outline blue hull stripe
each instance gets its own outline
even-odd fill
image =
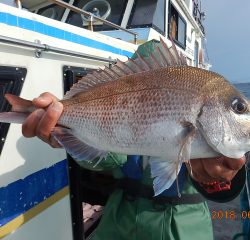
[[[68,185],[67,161],[66,159],[48,168],[46,168],[32,174],[21,180],[19,180],[10,184],[5,187],[0,188],[0,227],[1,227],[20,215],[42,202],[46,199],[50,197]]]
[[[8,25],[17,27],[32,31],[60,39],[86,46],[101,50],[102,50],[125,56],[126,55],[130,57],[134,54],[133,53],[125,50],[123,50],[107,44],[90,39],[73,33],[54,27],[35,21],[28,19],[22,18],[8,13],[2,12],[0,12],[0,23],[3,23]]]

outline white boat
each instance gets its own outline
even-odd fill
[[[205,35],[204,28],[202,24],[205,14],[199,9],[198,4],[190,0],[98,0],[67,0],[63,2],[58,0],[49,1],[41,0],[0,0],[0,93],[1,111],[11,110],[4,97],[4,93],[11,93],[26,99],[32,99],[47,91],[61,98],[69,87],[80,78],[93,70],[107,66],[118,58],[123,61],[132,56],[138,45],[150,40],[162,38],[171,47],[170,34],[179,50],[185,57],[189,65],[201,68],[209,69],[210,64],[204,62],[204,54],[203,43]],[[81,177],[81,169],[72,160],[68,159],[65,151],[61,149],[53,149],[36,138],[29,139],[22,137],[20,124],[0,124],[0,239],[7,240],[27,240],[58,239],[62,240],[83,239],[84,231],[82,220]],[[90,204],[95,204],[95,200],[99,200],[98,192],[89,188],[83,188],[92,196]],[[93,175],[89,174],[88,180],[93,179]]]

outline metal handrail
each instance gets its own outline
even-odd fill
[[[199,6],[198,1],[196,4],[194,0],[193,0],[193,16],[195,19],[195,20],[200,28],[203,34],[205,35],[205,27],[203,26],[201,18],[202,18],[201,16],[202,14],[200,9],[199,11]]]
[[[36,49],[40,52],[41,51],[52,52],[66,55],[79,57],[84,58],[101,61],[106,62],[111,62],[116,63],[116,60],[114,59],[100,57],[92,55],[86,54],[79,52],[67,50],[60,48],[55,47],[47,45],[48,44],[43,44],[32,42],[22,40],[8,37],[0,35],[0,42],[17,45],[21,46],[28,47]],[[39,57],[38,55],[35,56]]]
[[[134,35],[134,43],[137,44],[137,33],[132,31],[128,30],[127,29],[115,24],[110,22],[89,12],[83,10],[67,3],[60,0],[48,0],[50,1],[61,6],[69,9],[80,14],[82,14],[88,17],[91,17],[103,23],[113,27],[124,31],[133,35]]]

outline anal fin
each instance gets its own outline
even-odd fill
[[[70,129],[59,127],[55,127],[52,131],[51,135],[54,136],[56,140],[60,143],[67,152],[72,155],[73,158],[77,159],[77,161],[82,161],[84,160],[89,162],[93,160],[98,157],[100,157],[100,161],[102,158],[106,158],[107,154],[107,152],[98,149],[88,145],[79,140],[74,134],[74,131]]]

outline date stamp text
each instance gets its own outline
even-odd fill
[[[246,218],[250,219],[250,211],[246,212],[248,211],[242,211],[241,214],[236,214],[235,211],[223,211],[225,212],[221,211],[212,211],[212,219],[220,219],[224,218],[228,219],[226,218],[232,219],[241,218],[246,219]]]

